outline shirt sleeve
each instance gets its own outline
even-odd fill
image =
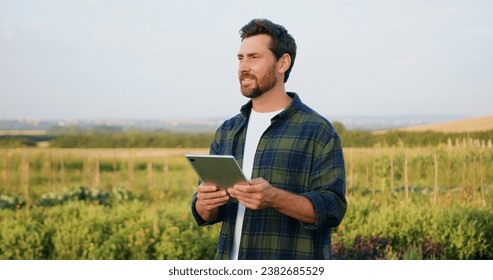
[[[315,230],[322,228],[339,226],[345,214],[347,207],[347,202],[345,196],[345,171],[342,147],[340,139],[337,133],[333,133],[331,138],[328,143],[324,146],[321,152],[316,158],[310,174],[311,191],[303,194],[306,197],[310,200],[316,213],[316,220],[314,224],[303,223],[305,228]]]

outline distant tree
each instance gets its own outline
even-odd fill
[[[339,134],[341,134],[345,132],[346,132],[346,130],[344,126],[341,122],[335,121],[331,123],[333,124],[333,125]]]

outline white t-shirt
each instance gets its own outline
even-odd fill
[[[242,170],[247,179],[251,179],[255,154],[261,137],[271,123],[271,119],[282,111],[283,109],[278,111],[265,113],[261,113],[255,112],[252,108],[248,124],[243,159]],[[230,256],[232,260],[238,260],[238,255],[241,237],[243,221],[245,210],[245,206],[239,203],[235,227],[233,247],[232,247]]]

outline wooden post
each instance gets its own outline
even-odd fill
[[[8,192],[7,191],[9,188],[10,183],[9,168],[9,151],[7,150],[4,155],[3,160],[3,166],[2,175],[3,185],[4,191]]]
[[[97,154],[96,157],[94,167],[94,188],[99,188],[100,186],[100,180],[101,182],[100,173],[100,163],[99,154]]]
[[[372,191],[373,199],[376,199],[376,159],[375,154],[373,154],[373,158],[372,175]]]
[[[158,214],[155,212],[153,216],[153,235],[154,237],[158,237],[159,235],[160,229],[159,231]]]
[[[47,153],[44,164],[47,170],[46,171],[48,178],[49,185],[49,189],[53,192],[55,192],[54,180],[54,176],[53,172],[51,155]]]
[[[64,158],[64,154],[62,153],[60,153],[60,183],[63,188],[65,184],[65,175]]]
[[[117,176],[118,172],[117,171],[116,159],[115,155],[113,155],[112,168],[112,187],[115,188],[118,182]]]
[[[393,155],[391,152],[390,157],[390,182],[391,196],[394,192],[394,166],[393,159]]]
[[[90,167],[89,164],[90,160],[89,156],[87,156],[83,158],[83,183],[85,187],[89,187],[90,182],[89,180],[90,174],[89,176],[90,171]]]
[[[472,201],[476,200],[475,199],[476,191],[477,187],[476,182],[477,166],[476,159],[476,155],[474,155],[473,158],[473,176],[472,193]]]
[[[148,191],[151,191],[153,186],[153,171],[152,162],[148,162],[147,165],[147,179]]]
[[[435,151],[434,156],[434,162],[435,180],[434,197],[434,201],[433,199],[434,205],[437,205],[438,195],[439,190],[438,187],[438,161],[437,154]]]
[[[26,208],[29,214],[30,202],[29,181],[30,177],[30,172],[29,157],[27,151],[24,151],[22,155],[21,166],[21,184],[26,201]]]
[[[127,160],[127,178],[128,188],[131,189],[133,188],[134,176],[134,160],[133,153],[130,153]]]
[[[409,198],[409,193],[408,176],[408,153],[406,149],[405,155],[404,168],[405,186],[405,197],[407,201]]]
[[[169,154],[165,156],[165,163],[163,167],[164,179],[164,189],[165,191],[169,191],[170,187],[170,174],[169,157],[170,157]]]
[[[348,196],[352,193],[354,181],[353,172],[353,149],[350,149],[349,154],[349,180]]]
[[[452,149],[449,149],[448,152],[447,163],[447,167],[448,183],[447,188],[450,192],[450,190],[452,186],[452,167]]]
[[[481,150],[480,155],[480,185],[481,189],[482,201],[483,206],[486,206],[485,192],[484,185],[484,176],[483,159],[483,150]]]
[[[462,174],[462,183],[460,189],[460,193],[463,198],[465,194],[466,182],[466,167],[467,153],[467,149],[464,155],[463,165]]]
[[[366,174],[366,183],[365,188],[369,188],[370,187],[369,182],[369,172],[368,159],[365,160]]]

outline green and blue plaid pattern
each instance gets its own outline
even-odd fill
[[[347,207],[345,196],[345,173],[342,147],[340,138],[331,123],[303,103],[296,93],[288,93],[293,99],[291,104],[282,112],[272,119],[271,126],[264,132],[259,143],[255,157],[252,178],[261,177],[268,181],[274,186],[310,198],[317,215],[315,224],[307,224],[284,215],[273,209],[253,210],[246,209],[239,253],[239,259],[331,259],[331,228],[340,224]],[[252,106],[251,101],[242,107],[240,114],[224,122],[218,129],[210,148],[210,154],[234,155],[241,166],[242,162],[248,119]],[[215,259],[228,259],[233,241],[238,203],[233,200],[221,207],[218,219],[210,222],[203,221],[195,210],[196,194],[192,202],[192,212],[199,225],[207,225],[222,222],[222,226]]]

